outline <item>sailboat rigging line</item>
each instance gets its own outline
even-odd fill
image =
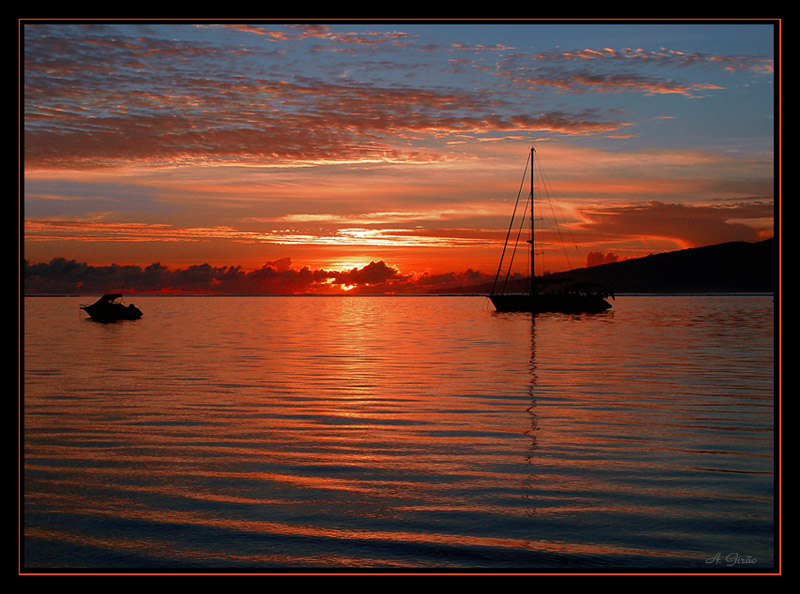
[[[504,282],[503,287],[502,293],[505,293],[509,277],[512,269],[513,263],[517,248],[524,224],[525,220],[523,215],[520,220],[520,225],[515,240],[514,247],[512,251]],[[530,200],[530,194],[526,203],[525,208],[523,212],[527,211]]]
[[[494,282],[492,290],[493,295],[501,272],[506,251],[513,226],[516,213],[522,190],[527,173],[528,165],[531,159],[530,154],[527,159],[515,204],[504,245]],[[510,264],[509,266],[509,273],[510,271]]]
[[[567,261],[568,269],[573,269],[570,256],[566,246],[567,242],[564,239],[561,227],[558,221],[552,199],[550,194],[549,185],[546,180],[541,165],[541,161],[537,160],[537,166],[539,171],[539,175],[542,183],[542,187],[552,214],[553,222],[560,241],[563,252]],[[575,241],[574,237],[570,232],[570,243],[572,243],[575,249],[576,253],[580,254],[580,251]]]

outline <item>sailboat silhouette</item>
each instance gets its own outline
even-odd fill
[[[500,276],[509,246],[509,242],[519,201],[518,197],[507,236],[490,298],[497,311],[504,312],[519,311],[537,313],[552,312],[575,313],[595,313],[605,311],[612,306],[606,299],[613,294],[606,288],[598,285],[583,283],[574,283],[569,280],[558,277],[541,278],[535,275],[534,260],[535,256],[534,207],[534,166],[535,148],[531,146],[529,159],[530,167],[530,192],[528,202],[530,206],[529,214],[530,224],[530,274],[527,292],[520,293],[506,293],[508,273],[501,284]],[[512,262],[516,247],[516,241],[510,256]],[[525,215],[526,207],[523,211],[523,219]],[[511,268],[510,263],[508,267],[509,273]]]

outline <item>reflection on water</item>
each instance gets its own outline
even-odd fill
[[[437,568],[540,569],[653,568],[724,569],[728,554],[757,560],[737,569],[769,568],[774,562],[773,303],[771,297],[622,297],[608,313],[591,316],[497,314],[480,298],[408,297],[136,298],[144,319],[101,325],[79,316],[78,298],[29,298],[25,300],[24,352],[24,564],[31,568]]]

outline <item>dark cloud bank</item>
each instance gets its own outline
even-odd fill
[[[337,294],[436,293],[461,292],[466,287],[477,286],[493,281],[493,276],[470,269],[462,273],[407,275],[381,261],[372,262],[364,267],[341,271],[292,267],[290,258],[269,262],[257,270],[245,271],[239,266],[214,267],[208,264],[195,265],[182,269],[171,270],[159,263],[143,267],[131,265],[94,266],[62,258],[55,258],[48,263],[31,264],[26,261],[23,265],[23,289],[25,294],[100,294],[115,291],[130,293],[267,295],[284,294]]]

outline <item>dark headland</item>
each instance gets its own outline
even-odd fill
[[[733,242],[663,253],[559,273],[545,278],[569,278],[576,282],[598,283],[610,287],[615,294],[630,293],[674,294],[727,293],[775,293],[778,271],[778,259],[777,242],[772,238],[757,243]],[[466,292],[485,293],[491,292],[491,287],[470,287]]]
[[[651,255],[646,257],[622,261],[572,271],[576,281],[597,282],[610,286],[616,293],[751,293],[774,292],[777,282],[777,269],[778,255],[776,242],[774,238],[755,243],[734,242]]]

